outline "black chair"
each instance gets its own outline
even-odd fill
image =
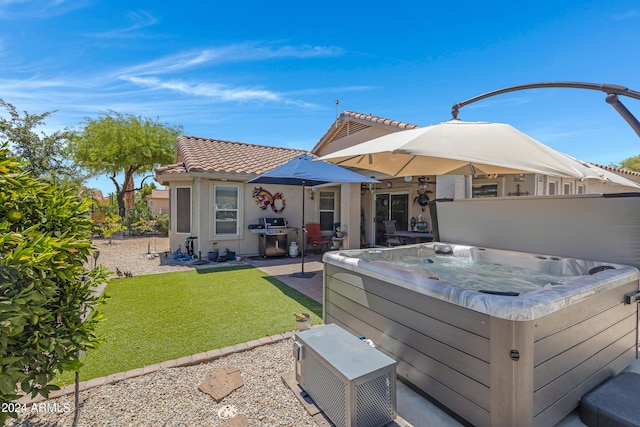
[[[394,246],[402,245],[406,244],[406,239],[404,239],[394,235],[397,230],[396,223],[395,219],[390,221],[383,221],[386,231],[385,235],[387,238],[387,244],[389,247]]]

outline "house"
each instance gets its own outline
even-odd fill
[[[580,181],[574,178],[561,178],[537,174],[463,176],[459,175],[431,176],[393,178],[379,173],[357,169],[353,171],[369,176],[373,176],[382,182],[369,191],[363,191],[361,203],[363,208],[363,227],[366,240],[376,245],[386,245],[384,220],[395,220],[399,229],[407,230],[412,218],[422,218],[431,224],[429,210],[420,204],[427,199],[443,198],[514,197],[528,195],[533,196],[637,191],[637,188],[614,183],[595,180]],[[416,128],[420,126],[369,115],[349,111],[345,111],[327,131],[311,151],[315,155],[322,156],[389,133]],[[596,165],[612,176],[616,174],[636,183],[640,183],[640,173],[600,165]]]
[[[146,202],[148,207],[155,216],[169,213],[169,189],[152,189],[152,193],[146,196]]]
[[[395,178],[364,170],[355,171],[381,180],[377,185],[331,184],[315,188],[306,188],[303,196],[301,187],[246,184],[248,180],[278,166],[305,152],[301,150],[186,136],[180,136],[176,143],[175,163],[156,169],[156,181],[169,187],[170,211],[170,248],[175,251],[190,236],[196,236],[195,251],[205,255],[215,241],[221,250],[227,247],[243,255],[256,255],[258,251],[258,235],[250,230],[263,217],[283,217],[288,223],[288,242],[297,241],[300,246],[301,202],[305,196],[305,223],[320,223],[324,234],[333,236],[335,222],[347,226],[346,239],[340,243],[342,248],[357,248],[363,245],[386,245],[384,220],[395,220],[399,229],[407,230],[412,219],[431,223],[426,201],[435,198],[496,197],[530,195],[600,193],[630,191],[630,187],[591,180],[583,181],[532,174],[489,176],[428,176]],[[420,127],[417,125],[345,110],[330,126],[309,154],[320,156],[387,134]],[[640,183],[640,174],[602,167],[610,172]]]
[[[270,186],[246,185],[246,181],[288,161],[307,151],[188,136],[180,136],[176,141],[175,163],[157,168],[155,179],[169,188],[170,212],[169,236],[171,249],[185,248],[184,244],[187,237],[197,237],[194,243],[195,253],[201,252],[204,257],[212,248],[212,243],[217,243],[218,250],[228,248],[242,255],[254,255],[258,253],[258,235],[250,232],[249,225],[257,225],[260,217],[281,217],[287,219],[292,228],[301,226],[297,207],[301,203],[302,191],[300,187]],[[268,196],[278,195],[278,202],[268,203]],[[289,230],[291,242],[297,238],[296,230]],[[310,215],[309,222],[313,219]]]

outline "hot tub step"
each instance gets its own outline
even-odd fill
[[[580,420],[589,427],[615,426],[632,427],[640,427],[640,407],[638,403],[640,399],[640,374],[632,372],[623,372],[603,384],[583,397],[580,404]]]

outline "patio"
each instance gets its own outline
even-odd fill
[[[309,278],[291,277],[291,274],[301,272],[300,257],[283,257],[265,258],[257,257],[245,258],[245,261],[250,264],[298,291],[321,303],[323,298],[322,289],[323,272],[322,255],[311,252],[305,255],[305,272],[318,273]]]
[[[279,257],[273,258],[247,257],[241,260],[255,267],[276,278],[291,287],[319,302],[323,302],[323,270],[322,255],[309,252],[305,257],[305,271],[318,273],[310,278],[297,278],[289,275],[300,271],[300,257]],[[397,392],[397,407],[399,415],[410,425],[419,426],[457,426],[461,425],[458,421],[441,410],[421,395],[400,383]],[[215,358],[247,349],[260,343],[256,342],[215,351]],[[194,355],[179,360],[166,362],[162,365],[181,366],[204,362]],[[583,426],[584,424],[580,421],[576,410],[557,425],[564,426]],[[98,385],[109,383],[110,377],[92,380],[93,384],[83,384],[83,389]],[[268,341],[273,342],[291,337],[292,333],[287,333],[277,337],[269,337]],[[123,255],[126,240],[114,245],[119,255]],[[133,250],[136,255],[138,265],[141,265],[140,258],[145,256],[139,248]],[[629,369],[634,372],[640,372],[640,364],[637,360]],[[150,371],[149,367],[135,371],[131,376],[137,376]],[[157,272],[158,268],[156,261],[148,260],[148,266]],[[184,266],[166,265],[158,269],[187,268],[193,268]],[[105,252],[100,261],[107,261]],[[146,245],[146,241],[140,241],[136,246],[142,243]]]
[[[291,277],[291,274],[300,271],[299,259],[287,257],[260,259],[256,258],[248,259],[247,262],[281,281],[289,286],[318,301],[323,302],[323,266],[321,254],[309,253],[305,258],[305,271],[319,273],[308,279]],[[411,426],[463,426],[460,422],[440,409],[431,402],[402,383],[398,381],[397,400],[397,410],[401,418]],[[579,418],[579,412],[577,409],[561,421],[557,426],[568,427],[583,427],[584,425]],[[640,372],[640,361],[636,360],[628,369],[633,372]]]
[[[309,253],[305,258],[305,271],[316,272],[314,276],[308,279],[292,277],[290,275],[301,270],[298,258],[283,257],[262,259],[254,258],[246,260],[247,262],[281,281],[289,286],[318,301],[323,302],[323,266],[321,254]],[[410,425],[415,426],[463,426],[460,422],[436,406],[423,396],[399,382],[397,393],[397,408],[399,416]],[[579,413],[576,409],[556,426],[569,427],[581,427],[585,425],[579,420]],[[628,370],[640,373],[640,361],[636,361]]]

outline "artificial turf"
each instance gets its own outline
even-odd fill
[[[107,317],[99,326],[98,333],[104,340],[97,349],[91,350],[80,359],[85,364],[80,370],[80,381],[103,376],[232,345],[295,329],[294,312],[309,312],[312,316],[312,323],[321,323],[321,304],[251,266],[233,267],[139,276],[121,279],[111,279],[104,292],[112,298],[98,309]],[[71,384],[74,380],[74,373],[68,372],[60,376],[57,383],[61,385]]]

